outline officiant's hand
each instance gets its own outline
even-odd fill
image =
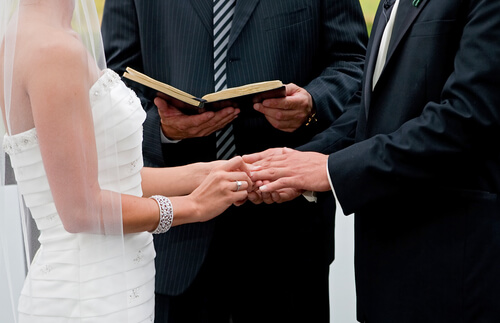
[[[237,117],[240,111],[241,110],[229,107],[216,112],[209,111],[198,115],[188,115],[184,114],[173,106],[169,104],[161,97],[156,97],[154,101],[161,119],[161,125],[164,135],[171,140],[180,140],[184,139],[208,136],[214,132],[223,128]]]
[[[296,130],[308,121],[310,116],[312,116],[314,112],[312,96],[304,89],[292,83],[286,85],[286,98],[281,98],[267,99],[260,103],[254,104],[254,109],[264,114],[269,123],[275,128],[285,132],[292,132]]]

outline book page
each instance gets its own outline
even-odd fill
[[[131,80],[139,83],[151,88],[182,101],[195,106],[198,106],[200,103],[199,99],[192,95],[188,93],[182,91],[174,87],[156,80],[129,67],[127,67],[125,72],[123,76]]]
[[[283,87],[283,82],[277,80],[263,82],[253,83],[237,87],[230,88],[213,93],[207,94],[201,98],[208,102],[212,102],[222,100],[253,94],[267,91]]]

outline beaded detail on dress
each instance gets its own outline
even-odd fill
[[[106,96],[114,87],[121,83],[121,79],[118,74],[109,70],[106,70],[93,86],[90,90],[90,97],[91,103],[96,100],[100,97]]]
[[[35,127],[25,132],[10,136],[5,135],[3,143],[3,149],[7,154],[12,155],[33,147],[38,144],[38,139]]]

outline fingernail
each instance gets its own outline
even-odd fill
[[[255,165],[249,164],[248,165],[247,167],[252,171],[257,171],[261,169],[263,167],[259,165]]]
[[[267,186],[265,185],[261,186],[260,185],[259,189],[261,192],[265,192],[267,190]]]

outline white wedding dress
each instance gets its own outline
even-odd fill
[[[155,254],[151,233],[124,234],[124,246],[119,257],[102,257],[107,252],[98,252],[117,241],[122,236],[86,234],[82,233],[72,234],[65,230],[57,213],[41,158],[36,129],[32,129],[22,133],[4,137],[4,149],[10,156],[20,190],[41,233],[39,239],[41,246],[32,263],[24,285],[18,308],[20,322],[54,323],[89,322],[152,322],[154,318],[154,279],[155,275],[154,260]],[[142,196],[140,171],[142,166],[142,124],[145,118],[145,113],[135,93],[125,86],[118,75],[110,70],[105,70],[99,80],[94,84],[89,93],[92,107],[99,161],[105,157],[107,146],[99,134],[111,123],[116,134],[120,183],[104,179],[103,171],[99,168],[99,180],[101,188],[131,195]]]

